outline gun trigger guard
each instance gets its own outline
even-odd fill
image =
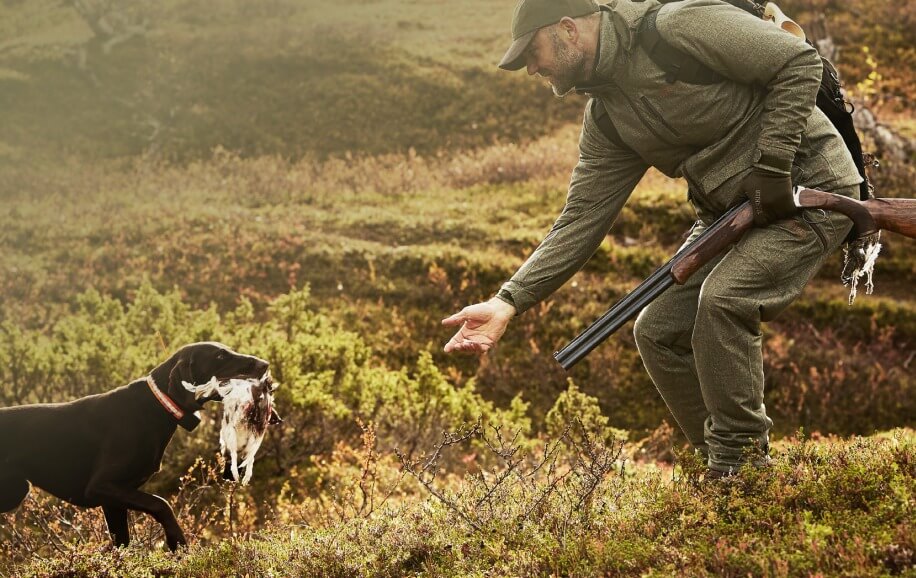
[[[793,202],[797,208],[802,208],[800,197],[800,192],[805,188],[801,186],[795,186],[793,189]]]

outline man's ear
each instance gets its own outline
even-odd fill
[[[576,23],[571,17],[563,17],[558,23],[559,31],[562,39],[572,43],[577,43],[579,36],[579,31]]]

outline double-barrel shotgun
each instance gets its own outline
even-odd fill
[[[620,328],[663,292],[674,284],[682,284],[701,267],[740,239],[744,232],[753,225],[753,211],[748,201],[728,211],[648,278],[596,320],[590,326],[554,355],[564,369],[569,369]],[[867,267],[866,261],[877,256],[877,238],[880,230],[889,230],[916,239],[916,199],[881,198],[859,201],[846,197],[813,189],[796,187],[794,191],[795,203],[798,208],[838,211],[848,216],[853,222],[855,238],[849,245],[844,281],[849,277],[846,267],[856,270],[851,277],[854,286],[860,270]]]

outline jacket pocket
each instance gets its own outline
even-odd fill
[[[743,154],[737,157],[715,156],[709,157],[701,153],[695,160],[699,166],[690,169],[699,174],[699,182],[702,189],[708,196],[717,198],[727,206],[742,193],[741,186],[744,177],[750,170],[754,161],[753,154]]]

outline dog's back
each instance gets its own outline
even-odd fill
[[[115,459],[128,464],[124,469],[126,478],[135,478],[138,485],[158,469],[163,451],[175,429],[163,412],[151,404],[143,382],[135,382],[106,393],[88,396],[71,402],[20,406],[0,409],[0,463],[4,472],[15,472],[36,486],[79,505],[88,505],[83,495],[93,473],[99,469],[101,459]],[[129,467],[130,462],[141,464],[136,467]]]

